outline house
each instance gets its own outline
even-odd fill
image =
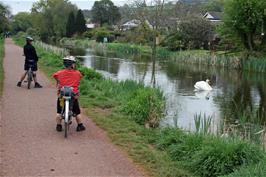
[[[142,23],[140,20],[132,19],[134,20],[131,20],[125,23],[121,26],[123,31],[129,30],[137,27]],[[153,28],[151,24],[150,24],[148,20],[145,20],[145,22],[148,26],[151,30]]]
[[[86,24],[87,29],[94,29],[96,26],[96,24],[91,23],[87,23],[89,24]]]
[[[127,22],[122,25],[122,30],[124,31],[132,29],[138,27],[141,23],[141,21],[139,20],[134,19],[132,20],[131,20]]]
[[[204,16],[203,14],[203,18],[207,19],[212,22],[217,23],[218,23],[222,21],[221,18],[221,12],[208,11],[210,12],[206,12]]]

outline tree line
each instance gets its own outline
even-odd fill
[[[8,19],[10,15],[10,12],[9,8],[2,3],[0,1],[0,34],[8,30],[9,28],[9,23]]]
[[[177,2],[168,2],[161,0],[153,0],[149,1],[141,0],[135,0],[120,7],[115,6],[113,2],[109,0],[104,0],[96,1],[91,10],[81,11],[68,0],[40,0],[34,3],[30,13],[23,12],[16,15],[12,18],[12,22],[8,24],[8,20],[9,12],[7,7],[0,3],[0,16],[1,32],[11,29],[13,33],[23,31],[33,35],[39,36],[41,40],[48,42],[54,42],[63,37],[71,37],[75,36],[93,39],[101,39],[97,35],[107,36],[111,39],[120,42],[127,42],[145,45],[154,45],[157,39],[158,45],[172,50],[201,49],[201,48],[210,49],[210,44],[218,35],[218,49],[225,50],[226,48],[235,49],[246,49],[250,51],[260,51],[264,49],[266,39],[264,34],[266,26],[266,0],[181,0]],[[202,17],[206,11],[214,11],[220,13],[222,18],[222,23],[218,24],[214,24]],[[131,20],[136,20],[140,22],[136,27],[128,30],[123,30],[123,24]],[[85,25],[87,23],[95,23],[98,28],[88,31]]]
[[[73,4],[67,0],[39,0],[33,4],[32,8],[30,13],[25,12],[21,12],[12,17],[12,21],[9,25],[9,28],[13,34],[20,32],[24,32],[30,35],[35,36],[39,38],[43,41],[53,43],[63,37],[70,37],[74,35],[80,35],[86,31],[86,21],[83,15],[82,10],[78,9],[76,5]]]

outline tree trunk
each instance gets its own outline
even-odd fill
[[[251,52],[252,51],[254,50],[253,45],[254,41],[253,43],[253,36],[250,32],[248,35],[247,41],[248,39],[248,48]]]
[[[153,37],[152,52],[152,75],[151,82],[155,88],[155,70],[156,56],[156,51],[157,53],[156,48],[157,50],[156,45],[156,34],[154,34]]]
[[[265,45],[266,43],[266,38],[264,33],[264,37],[263,35],[261,41],[261,46]]]

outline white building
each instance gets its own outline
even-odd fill
[[[91,23],[90,24],[86,24],[87,29],[93,29],[97,26],[95,24]]]
[[[219,12],[209,11],[208,13],[207,11],[203,17],[206,19],[207,19],[212,22],[217,23],[221,22],[221,12]]]

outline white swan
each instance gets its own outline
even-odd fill
[[[194,87],[198,90],[212,90],[212,87],[208,84],[211,82],[207,79],[206,81],[199,81],[195,83]]]
[[[195,92],[195,96],[200,99],[202,98],[206,98],[204,99],[209,100],[210,96],[210,91],[208,90],[196,90]]]

